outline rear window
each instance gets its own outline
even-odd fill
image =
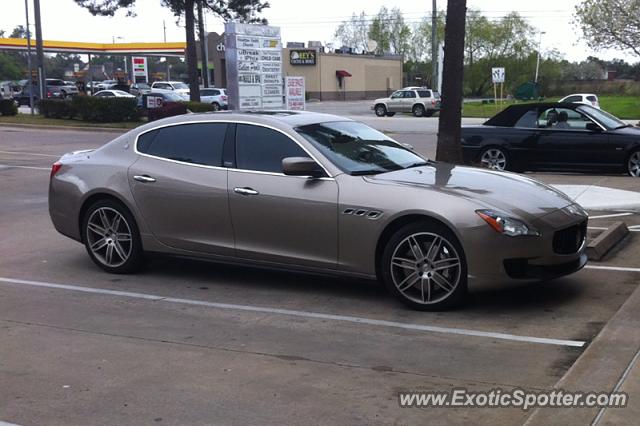
[[[226,123],[199,123],[195,124],[187,124],[165,127],[145,133],[139,136],[137,146],[139,152],[158,157],[195,164],[213,166],[221,166],[223,146],[227,127]]]
[[[417,92],[419,97],[424,98],[430,98],[431,96],[431,91],[427,90],[418,90]]]
[[[597,100],[598,100],[596,96],[590,95],[592,96],[587,96],[586,99],[591,102],[597,102]]]

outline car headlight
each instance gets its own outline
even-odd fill
[[[540,234],[537,230],[524,222],[518,219],[513,218],[492,210],[476,210],[476,213],[492,228],[497,232],[505,235],[514,237],[517,236],[539,236]]]

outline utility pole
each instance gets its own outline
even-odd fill
[[[34,15],[35,21],[36,43],[36,55],[38,75],[40,100],[46,98],[46,78],[44,66],[44,58],[43,45],[41,21],[40,6],[40,0],[34,0]]]
[[[31,40],[29,20],[29,13],[28,0],[25,0],[26,27],[27,45],[27,60],[28,76],[29,98],[29,102],[31,115],[34,115],[34,109],[33,86],[33,79],[31,59]]]
[[[546,33],[542,30],[539,34],[539,42],[537,51],[537,57],[535,74],[534,83],[537,83],[539,74],[539,68],[541,52],[541,43],[542,35]]]
[[[169,81],[171,80],[170,73],[170,68],[169,57],[165,57],[166,67],[166,80]],[[163,25],[164,43],[168,42],[167,41],[166,34],[166,23],[164,19],[163,21]]]
[[[442,108],[440,112],[436,156],[436,160],[456,164],[462,164],[461,129],[462,88],[466,11],[466,0],[448,0],[445,29],[445,48],[443,68],[442,97]]]
[[[209,80],[207,46],[207,35],[205,29],[204,17],[203,10],[203,0],[197,0],[198,16],[198,29],[200,41],[201,61],[202,66],[201,70],[202,80],[203,85],[205,88],[209,87]]]
[[[437,0],[432,0],[432,26],[431,33],[432,39],[431,41],[432,45],[431,47],[432,53],[431,55],[432,59],[431,89],[437,89],[438,73],[438,66],[437,55],[438,51],[437,40]]]
[[[194,4],[195,0],[184,0],[185,10],[186,51],[186,58],[188,73],[188,78],[190,90],[190,100],[194,102],[200,102],[200,95],[197,71],[197,50],[195,36],[195,21]]]

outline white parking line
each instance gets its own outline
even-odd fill
[[[583,341],[556,339],[508,334],[504,333],[481,331],[457,328],[441,327],[373,319],[368,318],[275,308],[201,301],[199,300],[165,297],[157,295],[69,285],[27,280],[0,277],[0,282],[16,285],[31,286],[115,296],[189,305],[203,306],[212,308],[256,312],[345,322],[420,331],[497,339],[522,342],[575,347],[583,347],[586,343]]]
[[[590,265],[586,265],[585,268],[587,269],[608,270],[616,271],[629,272],[640,272],[640,268],[632,267],[626,267],[608,266]]]
[[[634,232],[640,232],[640,230],[639,225],[635,225],[633,226],[629,226],[628,229],[629,231]],[[593,230],[606,230],[609,228],[605,227],[591,227],[591,226],[587,228]]]
[[[603,215],[595,216],[589,216],[589,219],[601,219],[606,218],[619,217],[632,215],[635,214],[630,212],[626,212],[624,213],[620,213]]]
[[[0,150],[0,153],[4,154],[19,155],[24,155],[39,156],[46,157],[59,158],[62,156],[60,155],[44,154],[40,153],[36,153],[19,151],[8,151]]]
[[[16,165],[0,164],[0,171],[4,169],[13,168],[20,168],[27,169],[40,170],[49,171],[52,169],[49,167],[44,167],[26,166]]]

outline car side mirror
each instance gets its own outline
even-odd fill
[[[316,178],[322,176],[323,170],[317,162],[311,158],[307,157],[287,157],[282,160],[282,170],[285,175],[294,176],[307,176]]]
[[[595,132],[600,132],[602,131],[601,127],[596,124],[592,122],[588,122],[587,124],[586,122],[586,130],[592,131]]]

